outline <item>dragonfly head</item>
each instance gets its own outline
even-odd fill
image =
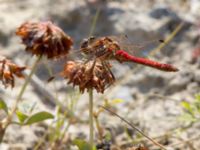
[[[96,38],[97,37],[92,36],[91,37],[84,39],[81,44],[81,48],[89,48],[87,47],[91,45],[90,44],[94,42]]]

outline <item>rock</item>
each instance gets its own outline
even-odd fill
[[[150,16],[156,19],[161,19],[165,17],[170,17],[176,19],[178,18],[177,14],[171,10],[169,9],[171,8],[163,7],[156,7],[158,8],[153,8],[149,14]]]
[[[194,76],[192,72],[185,71],[183,72],[182,72],[172,80],[170,81],[169,85],[166,90],[166,93],[170,94],[175,93],[179,91],[184,90],[191,81],[193,80]]]
[[[199,92],[200,88],[199,83],[195,82],[191,82],[191,84],[190,82],[188,86],[187,84],[187,91],[193,95],[194,95]]]
[[[9,144],[5,143],[1,143],[0,145],[0,149],[3,150],[9,150]]]
[[[195,73],[194,80],[199,83],[200,83],[200,70],[197,70],[193,73]]]
[[[18,150],[23,150],[27,148],[28,147],[32,147],[36,144],[35,143],[38,139],[33,132],[30,127],[25,126],[23,127],[18,126],[14,125],[10,126],[9,127],[6,131],[5,140],[5,141],[9,141],[9,143],[17,143],[12,145],[14,147],[13,150],[15,150],[14,148],[18,147],[20,149]]]

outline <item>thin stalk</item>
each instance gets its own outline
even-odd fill
[[[52,125],[48,126],[48,128],[46,132],[44,134],[39,140],[36,144],[36,146],[34,146],[33,150],[38,150],[42,144],[44,141],[45,143],[45,138],[48,136],[49,132],[48,132],[50,128]]]
[[[39,56],[34,63],[30,73],[26,79],[24,84],[21,89],[18,96],[17,97],[17,98],[10,114],[7,119],[5,123],[5,127],[3,128],[6,128],[11,122],[14,114],[17,109],[17,106],[21,99],[25,91],[27,86],[30,81],[31,78],[35,71],[37,65],[40,60],[41,60],[42,56]]]
[[[56,105],[58,105],[63,111],[63,104],[59,101],[58,92],[56,85],[56,83],[54,79],[53,82],[53,86],[55,93],[55,101]],[[48,64],[49,63],[44,62],[46,63],[44,63],[46,68],[47,68],[48,71],[50,76],[53,77],[54,75],[52,70]]]
[[[164,42],[162,43],[155,49],[150,52],[149,56],[153,56],[162,49],[170,42],[173,40],[173,39],[177,34],[183,27],[185,23],[183,22],[181,22],[174,30],[171,34],[170,32],[170,35],[166,38]]]
[[[102,142],[103,140],[103,131],[101,127],[100,126],[99,120],[97,116],[93,119],[95,119],[96,126],[99,136],[100,141]]]
[[[0,142],[1,144],[5,133],[5,128],[3,128],[1,122],[0,125]]]
[[[119,118],[126,123],[131,127],[134,129],[149,140],[153,143],[159,147],[164,150],[167,150],[164,146],[160,144],[150,137],[148,136],[139,129],[126,120],[122,117],[117,114],[109,109],[103,106],[99,106],[105,109],[107,111],[111,113]]]
[[[89,120],[90,134],[89,140],[91,148],[93,147],[94,139],[94,133],[93,118],[93,91],[91,88],[88,93],[89,95]]]
[[[65,134],[68,130],[71,124],[70,122],[69,122],[64,129],[62,135],[61,133],[60,141],[63,141],[63,140],[65,136]],[[64,142],[62,142],[62,143],[63,143]]]
[[[90,37],[94,32],[98,18],[100,14],[100,8],[98,8],[92,22],[92,24],[89,35]]]
[[[54,80],[53,79],[53,84],[55,92],[55,101],[60,105],[58,106],[63,106],[59,103],[58,96],[58,91],[56,89],[56,84]],[[53,75],[53,71],[47,62],[45,60],[45,64],[44,62],[46,69],[47,67],[48,72],[51,78],[54,74]]]
[[[89,140],[91,148],[93,148],[94,142],[94,132],[93,117],[93,89],[89,89],[89,93],[88,91],[89,97],[89,119],[90,135]],[[98,8],[94,17],[92,21],[92,24],[89,34],[90,37],[92,35],[95,29],[98,18],[100,14],[100,8]],[[92,68],[91,70],[93,70]]]

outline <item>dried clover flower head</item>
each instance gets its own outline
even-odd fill
[[[3,58],[0,57],[0,80],[5,87],[8,87],[9,85],[13,88],[15,85],[15,79],[14,75],[15,76],[19,78],[24,78],[24,74],[23,76],[22,71],[26,69],[26,67],[21,67],[11,62],[10,60]]]
[[[72,39],[67,35],[58,27],[52,23],[48,21],[46,22],[37,22],[39,23],[33,22],[26,22],[24,23],[17,29],[16,34],[22,38],[23,45],[24,43],[26,47],[26,51],[30,52],[34,55],[46,55],[48,59],[55,58],[59,58],[59,57],[67,55],[73,43]]]
[[[103,93],[106,88],[112,84],[115,80],[115,79],[111,71],[108,70],[110,69],[105,67],[111,67],[109,66],[104,66],[100,63],[98,62],[90,61],[87,63],[85,63],[70,61],[65,65],[64,70],[61,74],[64,78],[69,79],[68,84],[72,83],[74,87],[75,86],[79,86],[79,88],[82,93],[86,90],[92,89],[96,89],[97,92],[102,93]]]

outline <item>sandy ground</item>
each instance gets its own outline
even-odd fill
[[[197,150],[200,148],[200,142],[198,141],[200,124],[198,122],[183,131],[181,129],[186,125],[178,119],[183,110],[180,104],[183,100],[190,101],[194,101],[194,95],[200,92],[200,62],[198,57],[194,57],[193,50],[199,46],[200,32],[200,2],[197,0],[149,0],[151,1],[139,0],[110,1],[92,0],[85,1],[79,0],[60,0],[56,1],[52,0],[0,0],[0,54],[4,55],[11,59],[19,64],[25,64],[29,66],[33,63],[34,58],[23,50],[24,46],[20,43],[20,39],[15,34],[15,29],[24,22],[29,20],[33,21],[50,20],[59,26],[74,39],[75,44],[73,49],[78,49],[81,41],[88,36],[92,26],[92,21],[98,8],[100,11],[93,35],[99,36],[116,35],[128,35],[129,40],[133,43],[137,43],[141,45],[147,41],[151,41],[159,39],[166,39],[182,21],[184,23],[183,27],[173,40],[160,50],[157,50],[150,58],[163,62],[172,64],[178,67],[180,71],[175,73],[168,73],[142,66],[138,67],[134,64],[129,63],[121,64],[113,62],[113,71],[117,80],[115,84],[107,90],[103,95],[95,93],[95,110],[98,110],[98,103],[102,105],[105,99],[123,99],[123,102],[114,106],[116,112],[134,124],[151,137],[157,137],[158,141],[172,149]],[[57,149],[77,149],[73,146],[69,146],[70,141],[77,137],[88,138],[88,94],[80,94],[60,78],[56,79],[53,83],[46,84],[49,76],[46,64],[53,69],[55,73],[61,71],[66,60],[55,61],[53,62],[44,59],[40,64],[33,80],[27,89],[19,106],[20,109],[24,110],[36,104],[34,112],[45,110],[50,112],[56,115],[56,97],[62,105],[63,110],[70,107],[71,99],[75,106],[74,113],[75,123],[70,125],[65,135],[65,139],[63,143],[56,142]],[[7,131],[3,142],[0,146],[0,150],[32,150],[47,132],[51,137],[56,131],[53,130],[47,131],[48,126],[52,125],[52,121],[48,120],[47,122],[28,126],[20,127],[16,125],[10,126]],[[105,131],[111,131],[112,135],[111,146],[131,147],[131,142],[139,138],[138,133],[132,129],[118,118],[107,113],[102,113],[99,118],[100,124]],[[18,80],[14,89],[0,87],[0,98],[4,99],[9,106],[12,107],[13,102],[21,87],[23,80]],[[53,149],[51,138],[46,138],[44,144],[38,149]],[[160,44],[147,45],[144,54],[149,55]],[[156,146],[147,140],[138,142],[147,145],[149,149],[156,150]],[[70,119],[66,117],[64,125],[60,128],[61,132],[70,121]],[[0,118],[6,116],[0,110]],[[135,53],[142,55],[140,50]],[[188,140],[193,140],[189,142],[184,142]]]

